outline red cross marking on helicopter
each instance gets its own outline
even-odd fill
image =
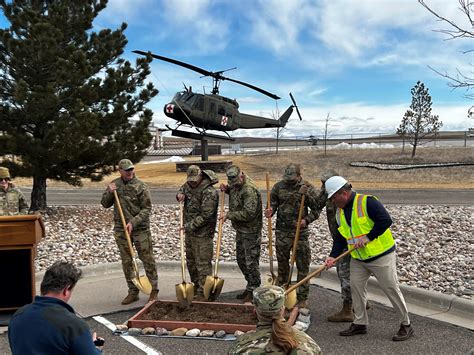
[[[221,121],[221,125],[226,126],[228,121],[228,117],[226,116],[222,116]]]
[[[172,104],[168,104],[166,107],[166,112],[169,113],[173,113],[174,111],[174,105]]]

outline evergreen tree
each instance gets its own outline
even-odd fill
[[[6,164],[16,176],[33,176],[33,188],[31,196],[31,210],[46,208],[46,179],[63,181],[74,186],[81,186],[81,177],[99,181],[110,172],[120,158],[126,157],[136,162],[143,157],[152,137],[148,128],[152,119],[152,111],[146,108],[145,104],[158,93],[151,83],[145,83],[151,58],[137,58],[135,67],[120,57],[127,43],[124,32],[127,26],[124,22],[117,30],[104,29],[97,32],[92,31],[93,19],[107,6],[107,0],[0,0],[0,6],[11,27],[0,29],[0,155],[11,154],[16,158]]]
[[[442,126],[442,123],[437,115],[431,115],[431,108],[432,102],[428,90],[421,81],[418,81],[416,85],[411,90],[412,98],[412,102],[409,109],[406,112],[399,127],[397,129],[397,134],[401,136],[413,146],[411,157],[414,158],[416,153],[417,146],[427,142],[427,137],[437,133]]]

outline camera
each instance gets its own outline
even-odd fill
[[[105,342],[106,341],[102,338],[97,337],[95,341],[94,339],[94,345],[97,346],[103,346]]]

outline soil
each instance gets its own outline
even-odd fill
[[[185,307],[177,303],[155,303],[150,306],[147,312],[139,316],[136,320],[182,321],[188,322],[205,323],[243,324],[252,325],[257,325],[257,318],[253,311],[253,307],[240,307],[220,304],[218,308],[214,303],[200,303],[194,302],[189,306]]]

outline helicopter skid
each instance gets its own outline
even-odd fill
[[[218,140],[229,141],[235,141],[235,139],[231,137],[227,137],[213,134],[203,133],[196,133],[185,131],[183,131],[175,129],[171,130],[173,136],[197,140],[203,140],[207,138],[210,138]]]

